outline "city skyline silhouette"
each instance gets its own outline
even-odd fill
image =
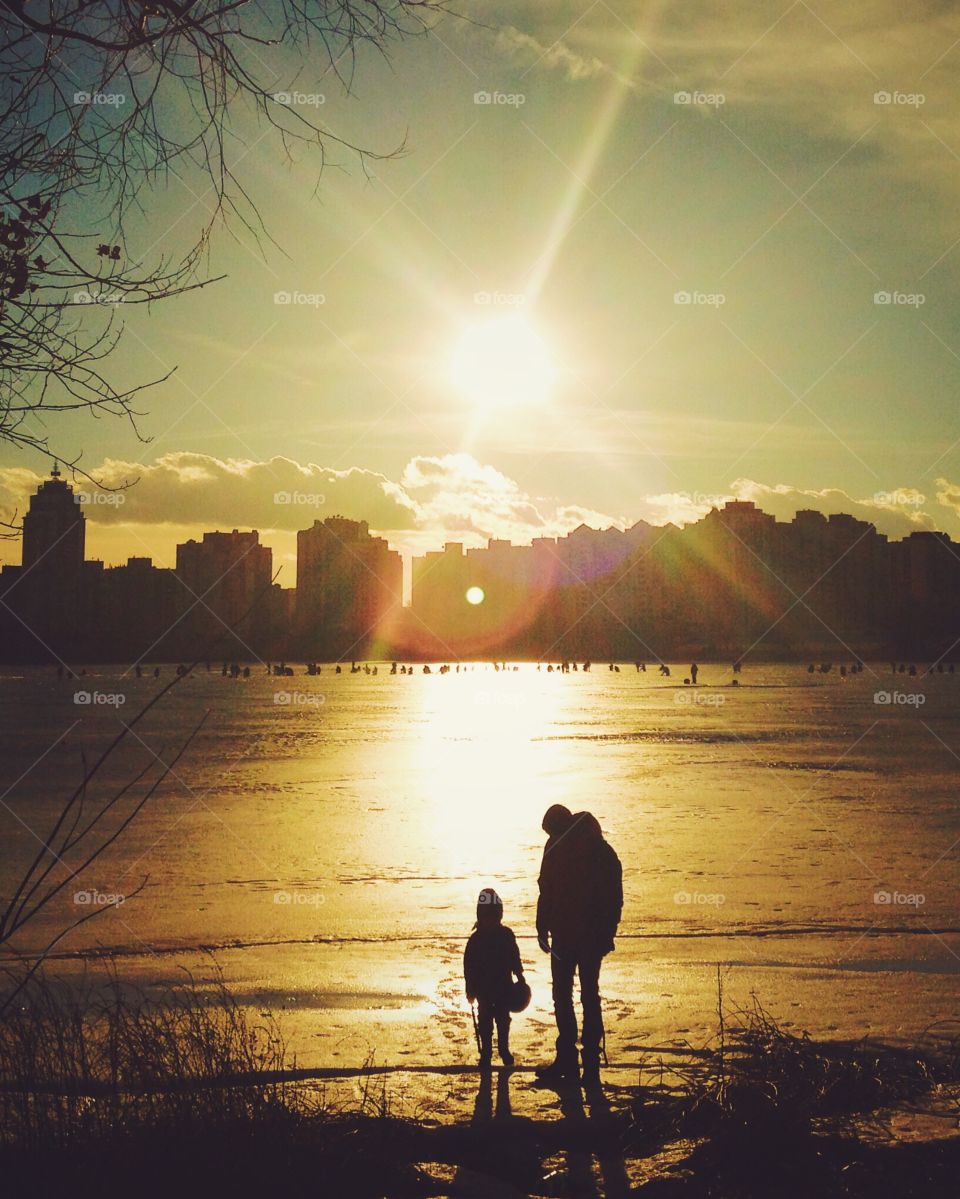
[[[731,500],[691,525],[593,529],[583,523],[563,538],[535,537],[528,547],[493,538],[481,549],[451,541],[412,560],[409,602],[405,603],[402,556],[364,522],[330,515],[297,532],[296,585],[278,584],[271,552],[255,531],[210,531],[177,547],[176,568],[158,568],[141,555],[113,568],[85,558],[86,504],[55,466],[24,515],[23,566],[0,569],[0,595],[7,618],[0,620],[0,653],[6,661],[173,660],[218,657],[249,660],[392,658],[597,658],[659,663],[677,655],[711,660],[788,659],[815,654],[861,659],[950,658],[960,636],[952,599],[960,582],[960,549],[946,534],[917,530],[896,542],[851,515],[799,510],[787,524],[746,501]]]

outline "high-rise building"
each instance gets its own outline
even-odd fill
[[[50,475],[31,498],[23,523],[22,564],[19,577],[8,593],[8,600],[23,626],[24,635],[34,642],[34,652],[48,660],[67,659],[76,651],[81,627],[82,576],[84,564],[85,516],[80,502],[82,498],[61,476],[55,465]]]
[[[893,643],[891,652],[898,657],[911,654],[917,644],[925,644],[931,657],[938,657],[943,654],[958,654],[958,638],[960,627],[956,598],[960,590],[960,548],[943,532],[917,531],[890,546],[890,588],[887,592]]]
[[[52,573],[79,574],[84,560],[85,538],[85,517],[82,509],[81,498],[61,476],[58,467],[54,466],[49,479],[45,480],[31,498],[23,523],[22,565],[25,572],[41,566]]]
[[[372,647],[389,638],[391,625],[402,605],[403,566],[401,557],[384,539],[370,535],[367,522],[350,520],[339,515],[316,521],[310,528],[298,532],[296,599],[297,643],[308,658],[358,658],[369,654]]]
[[[90,660],[131,664],[143,661],[166,661],[182,655],[178,652],[183,640],[180,618],[187,606],[188,593],[172,569],[157,568],[148,557],[130,557],[125,565],[104,568],[101,562],[85,562],[83,585],[84,636],[82,640],[83,656]]]
[[[259,543],[258,531],[242,532],[235,529],[230,533],[217,531],[204,533],[202,541],[192,540],[177,546],[176,576],[185,592],[182,599],[184,614],[180,622],[181,633],[178,641],[185,657],[231,658],[245,660],[263,655],[267,650],[265,642],[269,622],[272,551]]]
[[[481,549],[454,542],[412,561],[412,608],[402,613],[402,560],[365,522],[333,516],[298,533],[297,588],[285,590],[271,583],[272,554],[255,531],[211,532],[177,547],[177,570],[158,569],[144,557],[113,567],[84,559],[85,515],[79,494],[54,470],[31,499],[24,520],[22,565],[4,564],[0,574],[0,662],[148,661],[367,658],[389,654],[441,658],[543,657],[549,659],[735,660],[746,653],[758,658],[839,661],[852,658],[960,659],[960,548],[945,534],[919,530],[892,545],[873,525],[849,515],[800,510],[790,522],[780,522],[748,501],[733,501],[684,527],[637,524],[628,529],[578,527],[566,536],[535,538],[529,546],[493,538]]]

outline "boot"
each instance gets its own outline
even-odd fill
[[[509,1017],[505,1020],[501,1020],[497,1025],[497,1038],[499,1055],[503,1064],[508,1067],[513,1067],[515,1059],[509,1048],[510,1022]]]
[[[579,1073],[575,1054],[571,1059],[558,1054],[554,1062],[547,1066],[536,1070],[537,1084],[542,1086],[553,1087],[568,1085],[577,1085],[579,1081]]]

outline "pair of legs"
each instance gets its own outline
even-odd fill
[[[489,1065],[492,1057],[492,1036],[494,1023],[497,1030],[497,1042],[501,1060],[507,1065],[513,1065],[513,1057],[509,1048],[509,1034],[511,1019],[509,1008],[504,1004],[499,1004],[482,999],[478,999],[477,1023],[481,1046],[480,1053],[481,1065]]]
[[[599,986],[599,976],[603,955],[594,951],[585,951],[554,944],[551,955],[552,990],[558,1034],[556,1044],[558,1066],[565,1071],[575,1070],[577,1065],[577,1039],[578,1029],[573,997],[574,975],[579,974],[583,1021],[581,1039],[584,1071],[595,1077],[599,1067],[600,1051],[604,1033]]]

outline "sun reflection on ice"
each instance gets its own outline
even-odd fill
[[[437,872],[490,881],[529,874],[531,847],[541,845],[540,820],[548,805],[568,799],[574,784],[556,772],[556,744],[539,739],[556,721],[570,700],[552,675],[538,674],[532,666],[498,672],[481,664],[468,673],[444,675],[422,688],[420,699],[424,733],[417,750],[419,779],[426,792],[423,810],[423,835],[436,855]]]

